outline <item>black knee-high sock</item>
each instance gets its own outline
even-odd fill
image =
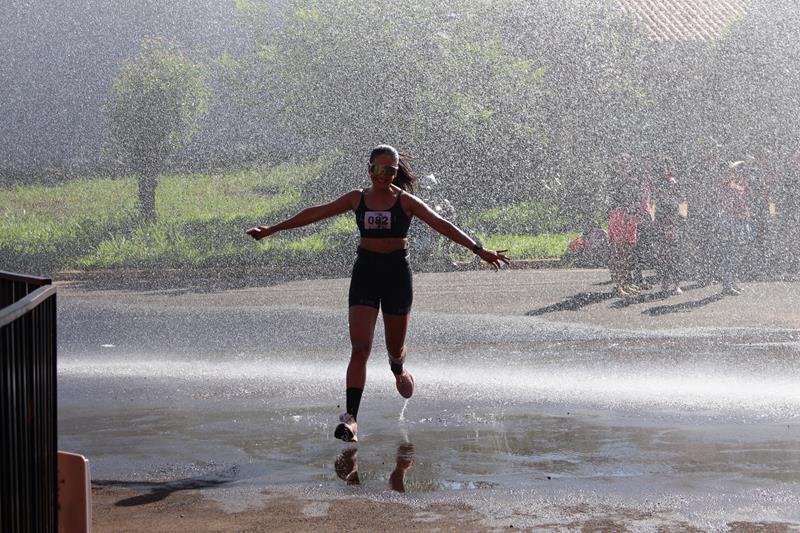
[[[346,409],[347,413],[352,415],[357,421],[357,416],[362,395],[364,389],[354,388],[346,388]]]

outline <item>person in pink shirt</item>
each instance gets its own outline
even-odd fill
[[[609,214],[608,229],[608,235],[610,250],[609,269],[615,288],[614,292],[615,296],[624,298],[634,295],[638,291],[633,285],[631,277],[631,264],[632,256],[638,237],[637,230],[639,205],[637,198],[621,193],[618,196],[617,207]]]

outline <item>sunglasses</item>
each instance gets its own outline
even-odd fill
[[[388,176],[393,176],[397,174],[398,166],[382,165],[375,163],[370,164],[369,170],[371,175],[377,175],[383,172]]]

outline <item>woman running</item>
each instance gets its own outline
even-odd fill
[[[408,260],[408,232],[411,221],[415,216],[449,239],[469,249],[496,269],[510,261],[503,250],[495,251],[487,250],[454,225],[439,215],[413,194],[416,180],[405,159],[392,146],[380,145],[371,150],[368,166],[371,187],[352,191],[331,202],[305,209],[292,217],[274,225],[249,228],[245,231],[254,238],[260,240],[281,231],[303,226],[353,210],[361,237],[353,270],[349,292],[349,330],[352,349],[346,376],[346,410],[334,432],[335,437],[348,442],[357,442],[357,416],[366,378],[366,365],[371,350],[378,313],[382,308],[386,342],[391,370],[395,377],[397,390],[403,398],[411,398],[415,388],[414,377],[404,368],[407,352],[405,341],[413,297],[411,271]]]

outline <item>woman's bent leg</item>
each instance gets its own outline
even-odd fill
[[[402,365],[404,364],[407,350],[405,343],[410,314],[396,315],[391,315],[384,313],[383,316],[386,340],[386,345],[389,356],[390,364],[397,365],[401,367],[395,374],[402,372]]]
[[[388,314],[384,313],[383,316],[386,339],[386,343],[389,359],[391,369],[396,378],[396,385],[399,393],[405,398],[409,398],[413,395],[414,389],[414,382],[413,378],[409,372],[403,368],[406,359],[407,351],[407,347],[405,341],[410,314]]]

